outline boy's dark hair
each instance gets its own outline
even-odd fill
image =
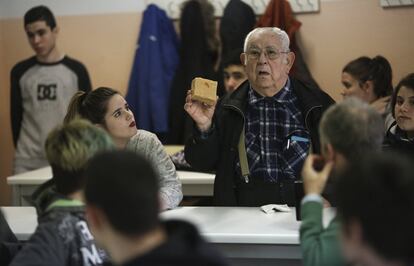
[[[351,164],[339,175],[337,184],[338,212],[342,218],[344,234],[348,232],[349,223],[354,220],[359,222],[362,228],[363,239],[380,255],[388,259],[412,262],[414,257],[414,230],[412,230],[414,223],[414,169],[411,161],[397,154],[373,154],[367,153],[365,157],[358,161]]]
[[[90,161],[85,173],[87,180],[85,190],[85,197],[87,204],[100,208],[105,214],[113,228],[124,235],[134,236],[143,234],[158,226],[159,222],[158,216],[159,212],[158,175],[149,161],[142,156],[131,151],[123,150],[118,150],[99,154]]]
[[[393,117],[395,118],[395,107],[398,93],[401,88],[401,87],[405,87],[414,91],[414,73],[410,73],[399,82],[394,91],[393,94],[391,102],[391,108]]]
[[[378,55],[371,59],[371,58],[364,56],[358,58],[350,62],[344,67],[342,71],[349,74],[358,81],[361,87],[365,82],[369,81],[373,82],[374,91],[375,95],[379,98],[391,95],[393,91],[392,80],[392,69],[390,64],[387,59],[382,56]]]
[[[29,24],[39,21],[45,21],[46,25],[48,25],[51,29],[52,31],[56,26],[56,21],[54,16],[50,9],[45,6],[41,5],[32,8],[25,13],[24,18],[24,27],[25,27]]]
[[[243,51],[241,47],[239,48],[241,49],[237,49],[230,52],[222,59],[222,65],[223,69],[226,68],[231,65],[242,66],[243,66],[242,61],[241,63],[240,55]]]

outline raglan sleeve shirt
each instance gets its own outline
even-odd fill
[[[183,198],[181,182],[178,178],[174,164],[166,152],[162,144],[154,134],[144,130],[139,130],[137,134],[131,139],[127,145],[127,148],[142,154],[148,158],[158,172],[160,177],[159,183],[160,185],[160,195],[162,202],[162,209],[172,209],[178,206],[182,199]]]

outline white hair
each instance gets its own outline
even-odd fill
[[[248,34],[245,39],[243,52],[246,52],[248,44],[251,38],[254,34],[263,33],[267,32],[272,33],[281,41],[283,51],[288,51],[289,49],[290,41],[288,36],[287,33],[279,28],[275,27],[260,27],[254,29],[250,32]]]

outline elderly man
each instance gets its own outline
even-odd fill
[[[217,104],[209,105],[192,100],[190,93],[186,99],[185,109],[195,122],[195,132],[186,144],[185,152],[187,160],[193,168],[201,170],[216,170],[216,177],[214,187],[214,204],[232,206],[256,206],[272,203],[283,203],[294,204],[293,182],[297,179],[304,160],[309,150],[319,151],[318,124],[323,111],[334,102],[327,94],[288,76],[295,58],[295,54],[289,51],[289,38],[285,32],[277,28],[256,28],[247,35],[241,60],[244,64],[248,79],[233,93],[224,97]]]
[[[334,218],[326,229],[322,224],[322,217],[323,201],[321,195],[327,180],[331,173],[337,173],[354,161],[358,161],[369,153],[380,150],[382,145],[384,128],[383,121],[380,114],[367,104],[357,99],[349,99],[331,107],[324,113],[320,125],[322,155],[309,155],[305,162],[302,173],[305,195],[301,207],[301,214],[302,222],[300,230],[300,238],[303,255],[303,262],[305,266],[316,265],[345,265],[340,251],[338,238],[339,226],[338,217]]]

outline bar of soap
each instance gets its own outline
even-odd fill
[[[217,92],[217,82],[212,80],[197,77],[192,80],[191,87],[191,91],[192,99],[211,105],[214,104],[217,98],[216,94]]]

